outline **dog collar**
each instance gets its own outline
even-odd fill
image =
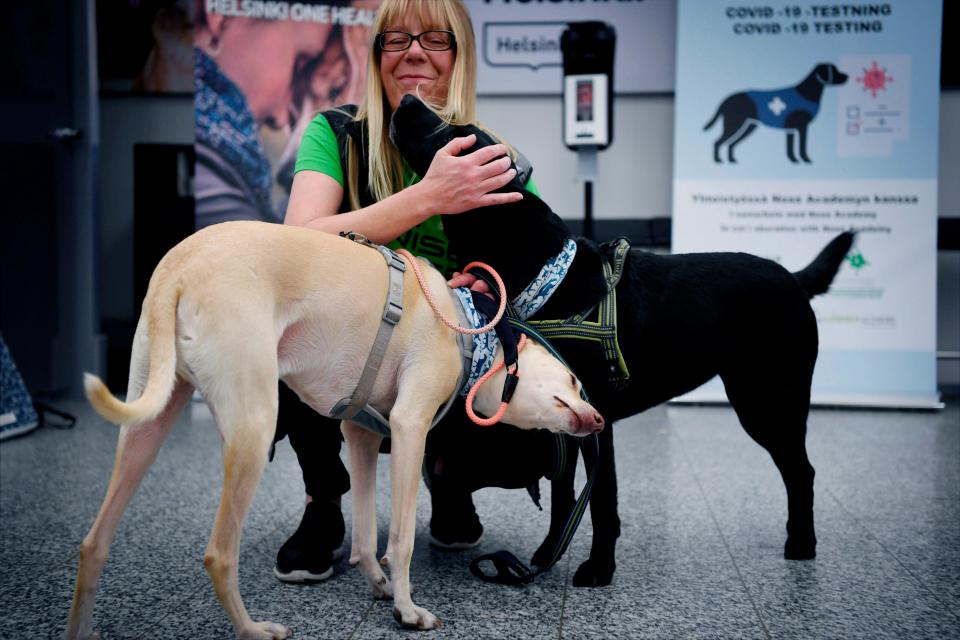
[[[576,242],[568,237],[560,253],[548,260],[544,265],[539,273],[522,292],[511,301],[516,313],[521,320],[525,320],[540,310],[546,303],[564,279],[575,257],[577,248]]]

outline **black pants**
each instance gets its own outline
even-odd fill
[[[540,467],[553,465],[552,446],[543,448],[550,454],[547,459],[529,460],[523,457],[530,449],[528,441],[550,437],[546,432],[521,431],[513,427],[495,426],[481,429],[463,419],[446,420],[430,432],[426,445],[426,459],[434,507],[442,506],[441,512],[454,518],[476,518],[471,493],[480,488],[490,486],[523,488],[544,474]],[[279,408],[275,441],[289,437],[302,471],[306,493],[319,502],[335,500],[350,490],[349,476],[340,458],[342,439],[338,421],[321,416],[308,406],[284,383],[279,382]],[[446,457],[446,473],[436,474],[433,466],[441,456]],[[452,416],[463,416],[463,402],[458,400],[451,409]],[[384,438],[380,453],[389,453],[390,438]],[[505,441],[517,446],[503,447]],[[507,432],[512,438],[504,438]]]
[[[349,475],[340,458],[341,440],[340,421],[321,416],[301,401],[298,396],[281,381],[279,385],[279,407],[275,443],[287,435],[296,454],[302,471],[306,493],[317,501],[334,501],[350,489]]]

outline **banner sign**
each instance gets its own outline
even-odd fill
[[[318,112],[343,104],[359,102],[363,94],[372,23],[381,0],[338,0],[304,1],[204,0],[198,7],[193,26],[193,86],[195,99],[196,167],[194,185],[198,228],[234,218],[281,222],[285,213],[297,150],[305,128]]]
[[[799,0],[745,5],[679,0],[673,207],[673,252],[744,251],[775,260],[794,272],[805,267],[836,233],[852,228],[858,236],[828,295],[813,299],[820,333],[820,353],[814,378],[813,399],[817,403],[928,407],[936,405],[936,248],[940,37],[943,4],[937,0],[898,0],[849,4]],[[726,398],[716,379],[684,399],[711,400]]]
[[[614,68],[614,93],[659,93],[673,91],[676,23],[676,0],[465,0],[473,23],[478,48],[478,93],[482,95],[541,94],[559,96],[562,92],[562,57],[559,38],[570,21],[602,21],[611,24],[617,31],[617,46]]]

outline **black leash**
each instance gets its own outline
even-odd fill
[[[599,439],[594,433],[589,439],[593,442],[594,465],[588,479],[574,506],[547,564],[532,570],[511,552],[504,550],[475,557],[470,565],[470,571],[476,578],[490,583],[520,586],[532,583],[537,576],[551,569],[562,557],[571,543],[589,502],[599,462]],[[534,329],[517,318],[508,300],[507,311],[495,329],[504,350],[505,362],[516,362],[517,356],[515,330],[525,333],[539,342],[555,357],[569,369],[568,365],[552,345]],[[473,298],[478,310],[492,318],[499,302],[474,292]],[[559,461],[557,476],[561,474],[566,464],[563,435],[558,433]],[[478,269],[470,272],[490,283],[485,273]],[[480,566],[490,562],[495,572],[488,573]],[[585,438],[580,438],[580,445],[586,462]],[[585,401],[589,401],[585,390],[581,388],[581,396]],[[492,292],[497,290],[491,286]]]
[[[470,565],[470,571],[476,577],[486,582],[516,586],[531,584],[537,576],[550,570],[563,556],[570,544],[586,510],[590,497],[597,470],[599,458],[599,446],[598,437],[594,433],[589,439],[594,443],[594,465],[587,482],[580,494],[566,523],[562,534],[547,564],[532,570],[511,552],[504,550],[475,557]],[[492,563],[495,574],[486,573],[481,566],[485,562]],[[581,442],[581,449],[586,445]],[[589,438],[583,438],[585,442]]]

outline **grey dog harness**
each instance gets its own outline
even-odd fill
[[[395,326],[399,323],[403,313],[403,298],[405,263],[399,255],[385,246],[373,244],[360,234],[349,232],[340,235],[377,250],[387,262],[389,282],[387,296],[377,334],[356,387],[352,394],[338,401],[329,412],[330,417],[354,422],[369,430],[386,437],[390,437],[389,416],[384,416],[368,403]],[[464,384],[472,357],[472,340],[466,335],[457,333],[463,364],[457,386],[457,391]],[[447,413],[457,395],[456,390],[434,417],[431,428]],[[460,325],[464,326],[467,318],[458,300],[455,305]]]

